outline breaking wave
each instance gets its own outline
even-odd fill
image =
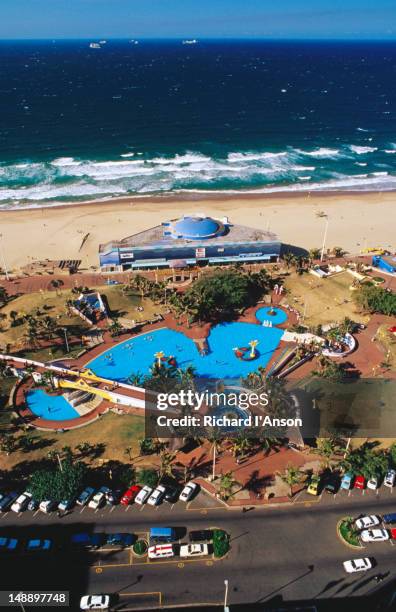
[[[83,201],[118,196],[189,192],[200,193],[216,192],[237,193],[245,192],[262,193],[309,190],[396,190],[396,159],[389,154],[396,153],[396,145],[388,142],[381,147],[347,144],[337,147],[315,147],[304,149],[289,147],[281,151],[269,151],[249,150],[210,154],[199,151],[187,151],[171,154],[149,154],[138,151],[120,153],[112,159],[85,159],[66,156],[44,161],[30,160],[18,160],[13,163],[0,162],[0,206],[4,208],[15,206],[37,206],[59,202]],[[359,174],[357,166],[365,166],[365,174]]]

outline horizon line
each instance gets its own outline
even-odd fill
[[[40,41],[45,42],[72,41],[90,41],[100,39],[108,41],[128,41],[133,40],[159,42],[160,41],[166,42],[187,40],[194,39],[198,42],[203,41],[242,41],[246,42],[250,41],[275,42],[368,42],[396,42],[396,34],[392,37],[365,37],[361,38],[353,37],[295,37],[245,36],[212,36],[186,35],[162,37],[148,36],[142,36],[134,35],[138,37],[133,39],[133,36],[114,36],[99,35],[92,37],[68,37],[64,36],[58,37],[36,37],[14,38],[0,38],[0,43],[5,42],[29,42]]]

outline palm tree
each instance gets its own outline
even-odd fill
[[[159,471],[161,479],[165,476],[173,477],[173,462],[177,453],[171,453],[167,451],[163,451],[160,455],[160,462],[161,460]]]
[[[289,492],[289,497],[292,498],[293,496],[293,486],[300,483],[302,476],[302,472],[295,466],[291,464],[288,464],[285,469],[283,473],[277,471],[278,476],[280,477],[282,481],[288,485],[290,489]]]
[[[308,255],[311,263],[312,263],[312,261],[320,258],[320,249],[316,248],[311,248],[309,251]]]
[[[294,254],[290,252],[287,252],[283,254],[282,258],[283,260],[286,264],[287,269],[289,269],[290,265],[292,265],[293,261],[295,260],[295,256]]]
[[[217,427],[211,427],[207,435],[207,440],[211,443],[213,460],[212,467],[212,480],[216,479],[215,478],[216,456],[220,450],[222,438],[221,429]]]
[[[238,435],[233,439],[232,451],[235,458],[239,458],[239,455],[244,456],[245,452],[251,448],[252,444],[252,439],[250,438],[241,431],[240,431]]]
[[[132,461],[132,447],[128,447],[124,449],[124,454],[128,456],[129,461]]]
[[[222,499],[227,500],[234,496],[235,494],[233,490],[235,486],[240,485],[233,477],[233,473],[234,472],[230,471],[221,475],[219,485],[219,494]]]
[[[279,448],[282,444],[282,442],[279,438],[267,436],[268,435],[263,435],[259,438],[259,442],[262,449],[264,453],[264,455],[268,455],[271,451],[273,449],[279,449]]]

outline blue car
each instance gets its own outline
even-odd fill
[[[106,544],[108,545],[120,547],[129,547],[133,545],[137,538],[133,534],[127,533],[115,533],[113,534],[107,534],[106,539]]]
[[[104,541],[103,534],[97,533],[90,534],[86,533],[73,534],[71,538],[71,543],[72,547],[86,549],[96,549],[103,545]]]
[[[52,546],[52,544],[51,540],[47,539],[31,539],[27,541],[26,547],[26,551],[29,552],[46,552],[50,550]]]
[[[341,486],[340,484],[341,489],[349,490],[351,488],[353,480],[354,477],[352,473],[348,472],[344,474],[341,481]]]
[[[0,537],[0,552],[13,552],[17,549],[18,545],[18,540],[14,538],[12,538]]]
[[[86,487],[78,497],[76,501],[78,505],[82,505],[83,506],[87,504],[93,496],[95,492],[95,489],[91,487]]]

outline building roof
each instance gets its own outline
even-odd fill
[[[202,245],[255,242],[279,242],[277,235],[271,232],[245,226],[228,224],[206,217],[197,217],[199,221],[192,221],[193,217],[184,217],[151,228],[117,241],[113,241],[99,246],[99,252],[103,253],[118,248],[126,249],[128,248],[184,246],[189,245],[193,247]]]

